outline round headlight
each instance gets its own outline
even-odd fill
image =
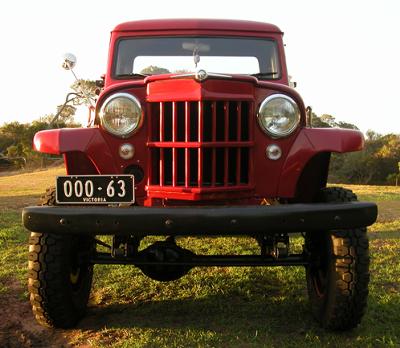
[[[100,110],[100,117],[101,125],[109,132],[114,135],[122,137],[127,137],[136,131],[141,125],[143,117],[140,102],[133,96],[127,93],[115,93],[105,100]]]
[[[300,121],[300,111],[295,101],[286,95],[280,94],[273,94],[265,99],[261,105],[258,114],[258,120],[260,125],[264,132],[274,137],[283,137],[292,133],[298,125]]]

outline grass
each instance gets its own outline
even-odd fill
[[[304,268],[270,268],[214,268],[196,268],[191,270],[188,275],[174,282],[162,283],[147,278],[137,268],[130,266],[96,266],[93,288],[88,315],[79,325],[77,329],[61,332],[71,345],[102,347],[400,347],[400,189],[392,187],[345,185],[357,193],[362,200],[378,201],[380,209],[378,222],[370,228],[371,276],[369,304],[367,312],[360,326],[355,330],[345,333],[327,332],[319,328],[311,316],[308,304]],[[0,177],[0,296],[4,296],[11,290],[9,284],[13,281],[19,282],[21,302],[28,300],[25,289],[26,278],[27,234],[20,225],[20,210],[24,205],[33,204],[42,191],[53,182],[54,175],[62,174],[63,170],[59,168],[46,172]],[[199,252],[218,253],[250,253],[258,248],[253,241],[245,238],[182,238],[179,243]],[[292,241],[295,249],[301,249],[302,239],[296,236]]]
[[[342,185],[347,188],[353,190],[358,196],[359,200],[372,201],[376,202],[377,201],[394,201],[392,200],[399,201],[400,199],[400,186],[397,187],[393,186],[386,186],[364,185]],[[332,185],[335,186],[337,185]]]

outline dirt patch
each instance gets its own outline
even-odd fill
[[[378,222],[389,222],[394,221],[400,219],[400,201],[379,201],[381,202],[377,202],[378,208]]]
[[[40,195],[26,195],[24,196],[18,196],[0,197],[0,211],[3,207],[4,209],[13,210],[19,210],[27,206],[36,205],[38,204],[40,197]]]
[[[22,169],[12,169],[12,168],[8,170],[0,170],[0,177],[5,176],[11,176],[29,173],[40,172],[46,171],[53,168],[58,168],[63,167],[64,160],[62,159],[57,159],[50,163],[45,167],[47,168],[42,168],[38,165],[39,166],[32,166]]]
[[[71,347],[61,330],[53,330],[45,328],[39,325],[34,318],[28,301],[23,301],[19,298],[22,291],[20,283],[16,280],[5,282],[10,291],[0,296],[0,311],[1,315],[0,324],[0,347],[6,348],[37,347]]]

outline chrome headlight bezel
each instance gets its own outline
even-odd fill
[[[273,138],[281,138],[286,137],[293,133],[297,128],[300,122],[301,117],[299,108],[297,103],[290,97],[286,95],[282,94],[273,94],[264,99],[260,106],[257,114],[258,122],[260,126],[264,133],[265,133]],[[290,104],[294,110],[293,118],[291,121],[290,127],[283,131],[277,131],[270,128],[265,125],[262,120],[263,115],[262,113],[269,103],[276,99],[282,99]]]
[[[119,92],[121,93],[115,93],[110,96],[103,102],[99,112],[99,116],[101,127],[111,134],[121,138],[126,138],[132,135],[138,131],[141,127],[143,123],[143,117],[144,119],[143,110],[141,104],[137,98],[131,94],[127,93]],[[120,132],[110,127],[105,119],[105,110],[109,104],[117,98],[123,98],[127,99],[133,103],[140,113],[140,118],[136,125],[134,124],[125,131],[124,132]]]

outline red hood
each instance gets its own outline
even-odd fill
[[[194,77],[174,78],[180,74],[162,74],[150,76],[140,80],[121,81],[120,83],[111,85],[103,90],[97,104],[99,107],[103,100],[113,93],[130,90],[138,90],[146,87],[146,101],[161,101],[170,100],[181,101],[202,100],[207,99],[254,100],[257,89],[263,89],[285,94],[289,95],[298,103],[300,110],[305,110],[305,106],[301,97],[296,90],[286,85],[274,82],[259,80],[255,77],[246,75],[231,75],[233,78],[221,78],[209,76],[205,81],[200,82],[196,81]]]
[[[203,82],[199,82],[192,78],[181,78],[177,79],[171,78],[167,79],[163,78],[153,79],[148,78],[147,87],[147,102],[160,101],[185,101],[208,100],[246,100],[253,101],[255,95],[254,91],[255,85],[253,79],[242,80],[232,79],[209,79]]]

